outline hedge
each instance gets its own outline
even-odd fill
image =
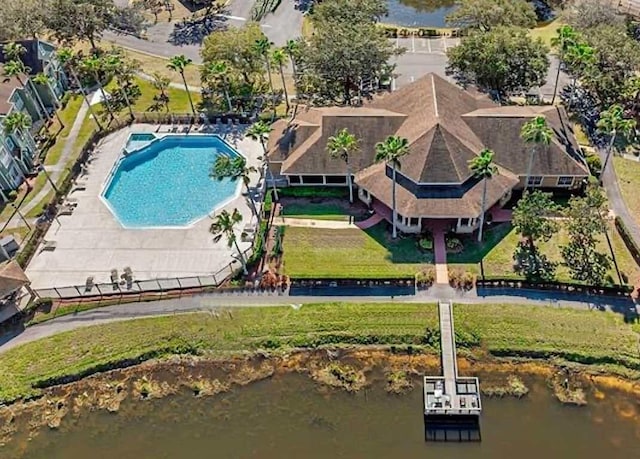
[[[636,262],[640,265],[640,248],[635,241],[630,233],[623,220],[619,216],[615,216],[615,226],[625,245],[629,251]]]
[[[349,192],[347,187],[336,187],[314,186],[293,186],[279,189],[278,188],[279,197],[311,198],[341,198],[348,197]]]

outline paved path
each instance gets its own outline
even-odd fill
[[[356,222],[356,226],[362,230],[365,230],[370,228],[376,225],[382,221],[383,220],[384,220],[383,216],[375,212],[372,216],[365,220],[357,223]]]
[[[175,299],[108,306],[61,317],[29,328],[16,335],[7,335],[0,337],[0,353],[19,345],[67,331],[87,326],[140,318],[194,312],[205,312],[223,308],[257,306],[265,307],[270,306],[294,305],[298,307],[305,304],[331,302],[369,303],[373,302],[418,303],[432,303],[442,300],[449,299],[458,304],[519,304],[525,306],[538,306],[563,307],[586,310],[605,310],[627,315],[636,313],[634,304],[629,299],[596,297],[584,295],[565,294],[554,292],[528,291],[524,289],[517,289],[515,297],[513,289],[503,291],[457,293],[447,286],[436,286],[415,296],[390,297],[384,296],[332,296],[328,297],[312,296],[293,296],[225,294],[202,294]]]
[[[304,227],[328,229],[358,229],[358,226],[354,223],[346,221],[323,220],[283,217],[279,216],[274,218],[274,224],[295,227]]]

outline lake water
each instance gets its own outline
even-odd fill
[[[382,22],[411,27],[446,27],[445,18],[454,8],[455,4],[455,0],[387,0],[389,13],[387,17],[382,19]]]
[[[565,407],[553,399],[543,380],[526,381],[532,391],[524,400],[483,398],[484,412],[482,420],[482,443],[425,443],[423,434],[422,397],[419,384],[407,395],[393,396],[376,386],[354,395],[318,386],[305,376],[287,374],[211,397],[197,398],[187,393],[149,401],[126,400],[117,414],[95,411],[64,419],[59,430],[44,430],[30,442],[16,439],[0,454],[1,458],[40,459],[69,459],[252,458],[364,458],[513,459],[567,458],[594,459],[631,459],[640,457],[640,400],[615,392],[608,392],[599,401],[591,396],[587,407]]]

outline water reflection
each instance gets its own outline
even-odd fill
[[[386,393],[379,383],[355,395],[319,386],[305,376],[287,374],[211,397],[197,398],[187,392],[157,400],[142,401],[126,400],[117,414],[91,411],[64,421],[59,431],[46,430],[29,443],[20,443],[27,450],[19,455],[20,445],[10,444],[7,457],[27,459],[110,459],[201,458],[205,457],[278,459],[283,457],[340,458],[437,457],[441,459],[496,459],[517,457],[521,459],[556,458],[565,457],[587,459],[627,459],[635,456],[640,435],[638,402],[623,394],[607,392],[602,400],[591,397],[590,406],[579,408],[564,407],[553,399],[542,379],[526,380],[532,392],[524,399],[485,399],[482,423],[482,443],[453,445],[424,442],[421,407],[422,396],[419,384],[406,396],[393,396]]]
[[[446,27],[445,18],[454,8],[455,4],[455,0],[388,0],[389,16],[383,19],[385,22],[406,26]]]

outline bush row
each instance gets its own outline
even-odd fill
[[[640,249],[630,233],[628,229],[622,219],[618,215],[615,218],[615,226],[625,245],[629,251],[636,262],[640,265]]]
[[[293,186],[280,189],[278,189],[279,197],[309,198],[314,198],[318,197],[323,198],[341,198],[348,197],[349,190],[345,187],[303,186]]]

